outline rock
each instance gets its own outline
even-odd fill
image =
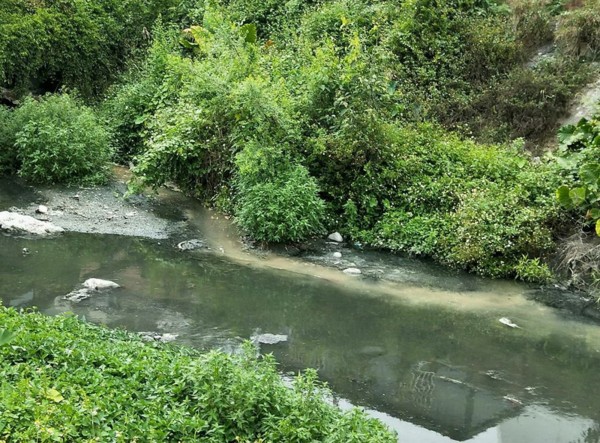
[[[76,289],[63,297],[63,299],[72,302],[77,303],[81,301],[86,299],[91,298],[94,293],[101,290],[118,288],[121,286],[116,283],[108,280],[104,280],[95,278],[91,278],[86,280],[83,284],[83,288]]]
[[[339,243],[343,242],[343,238],[339,232],[334,232],[328,236],[328,239],[333,241]]]
[[[356,268],[347,268],[343,270],[344,273],[350,275],[359,275],[363,272],[360,269]]]
[[[205,242],[199,239],[192,239],[184,241],[183,241],[177,244],[177,248],[182,251],[186,251],[195,250],[197,249],[206,248],[206,246]]]
[[[334,252],[333,255],[334,258],[342,258],[342,256],[341,252]]]
[[[86,280],[83,284],[84,287],[89,289],[96,290],[111,289],[121,287],[117,283],[107,280],[99,279],[95,278],[91,278]]]
[[[509,327],[514,328],[518,328],[520,327],[509,319],[505,317],[504,317],[497,320],[501,323]]]
[[[12,232],[20,232],[43,236],[46,235],[63,232],[62,228],[51,223],[38,220],[33,217],[19,214],[14,212],[2,211],[0,214],[0,230]]]
[[[267,344],[276,344],[281,342],[285,342],[289,339],[287,335],[274,334],[266,333],[264,334],[252,335],[251,339],[254,343]]]
[[[35,212],[39,214],[47,214],[48,212],[48,207],[44,205],[39,205]]]
[[[92,291],[88,288],[84,288],[76,290],[75,290],[64,296],[63,299],[72,302],[77,303],[83,300],[85,300],[91,297],[92,295]]]

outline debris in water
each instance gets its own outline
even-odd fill
[[[498,321],[503,324],[512,328],[520,328],[520,327],[509,319],[505,317],[503,317],[498,320]]]
[[[523,402],[511,395],[506,395],[502,398],[507,401],[508,401],[513,404],[519,406],[523,406]]]
[[[91,290],[87,288],[83,288],[81,289],[75,290],[71,292],[63,297],[66,300],[71,302],[78,303],[83,300],[85,300],[91,297],[92,295]]]
[[[204,248],[206,248],[206,243],[203,241],[199,239],[189,239],[191,240],[186,240],[181,242],[177,244],[177,248],[182,251],[189,251]]]
[[[121,286],[116,283],[108,280],[99,279],[95,278],[91,278],[86,280],[83,284],[83,288],[76,289],[72,291],[63,297],[63,299],[72,302],[77,303],[83,300],[90,298],[96,292],[102,290],[118,288]]]
[[[48,207],[44,205],[39,205],[35,212],[39,214],[47,214],[48,212]]]

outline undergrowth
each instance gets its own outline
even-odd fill
[[[136,335],[83,323],[73,316],[48,317],[34,312],[20,312],[0,306],[0,440],[11,442],[38,441],[108,441],[123,442],[140,441],[267,442],[395,442],[396,438],[377,421],[368,418],[358,409],[342,412],[325,401],[330,392],[317,379],[316,373],[310,370],[296,378],[291,388],[286,387],[276,369],[276,363],[271,355],[257,357],[255,349],[248,344],[241,355],[229,355],[214,351],[205,354],[186,348],[144,342]]]

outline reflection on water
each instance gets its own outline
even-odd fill
[[[565,317],[528,301],[513,292],[509,304],[499,294],[479,295],[473,304],[473,296],[419,287],[397,287],[398,298],[390,285],[334,281],[232,261],[212,252],[179,252],[171,244],[124,237],[68,234],[56,238],[35,240],[0,236],[0,295],[5,305],[20,307],[35,306],[49,315],[71,310],[91,321],[132,330],[179,334],[178,342],[202,348],[218,347],[233,352],[241,341],[258,332],[289,335],[288,342],[263,346],[262,352],[274,352],[283,373],[313,366],[341,398],[336,401],[343,407],[347,401],[374,409],[372,413],[399,431],[401,442],[430,442],[467,441],[486,443],[599,442],[600,397],[593,392],[600,384],[600,327]],[[114,280],[124,287],[72,305],[61,298],[90,277]],[[433,300],[448,299],[450,303],[410,303],[411,293]],[[523,327],[512,330],[497,321],[506,315]]]

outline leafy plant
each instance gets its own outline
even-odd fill
[[[0,347],[9,343],[16,337],[15,333],[9,330],[5,329],[0,329]]]
[[[19,164],[19,175],[34,182],[43,183],[101,183],[107,179],[109,172],[109,161],[112,155],[110,135],[91,109],[85,106],[76,98],[66,93],[58,95],[47,95],[38,100],[27,98],[19,108],[14,111],[14,118],[18,131],[15,135],[14,145],[17,149]]]
[[[6,107],[0,105],[0,173],[15,173],[18,168],[17,151],[14,145],[15,141],[15,137],[18,129],[17,124],[13,116],[13,112]]]
[[[556,191],[556,198],[565,209],[582,211],[585,215],[584,220],[594,222],[596,234],[600,237],[600,164],[597,160],[597,156],[600,151],[600,122],[596,119],[589,120],[583,119],[575,125],[564,126],[559,133],[560,149],[560,160],[570,179],[571,183],[560,186]]]
[[[300,241],[324,231],[322,223],[324,215],[324,203],[318,196],[318,188],[315,180],[310,177],[306,168],[299,165],[286,165],[284,169],[278,170],[277,174],[263,181],[253,180],[243,173],[238,180],[239,192],[238,199],[237,222],[251,237],[259,241],[272,242]]]
[[[104,91],[126,65],[127,60],[148,44],[149,30],[159,15],[169,16],[179,2],[171,0],[159,0],[122,2],[117,0],[83,2],[72,0],[29,2],[5,0],[0,14],[0,86],[23,92],[53,92],[64,86],[77,89],[86,97],[94,97]]]
[[[563,53],[573,57],[585,57],[589,59],[597,59],[600,55],[600,1],[596,0],[588,0],[583,3],[582,7],[573,9],[564,13],[560,19],[556,35],[557,37],[557,43]]]
[[[330,394],[326,386],[319,382],[313,370],[296,378],[291,389],[283,383],[272,355],[258,357],[255,348],[248,343],[239,355],[230,355],[215,351],[204,354],[189,348],[143,342],[137,335],[83,323],[73,316],[48,317],[34,312],[20,312],[0,306],[0,323],[10,329],[24,331],[12,339],[12,347],[0,346],[0,439],[15,441],[199,441],[214,443],[241,441],[348,442],[392,443],[397,439],[380,422],[368,418],[359,410],[343,412],[324,400]]]

